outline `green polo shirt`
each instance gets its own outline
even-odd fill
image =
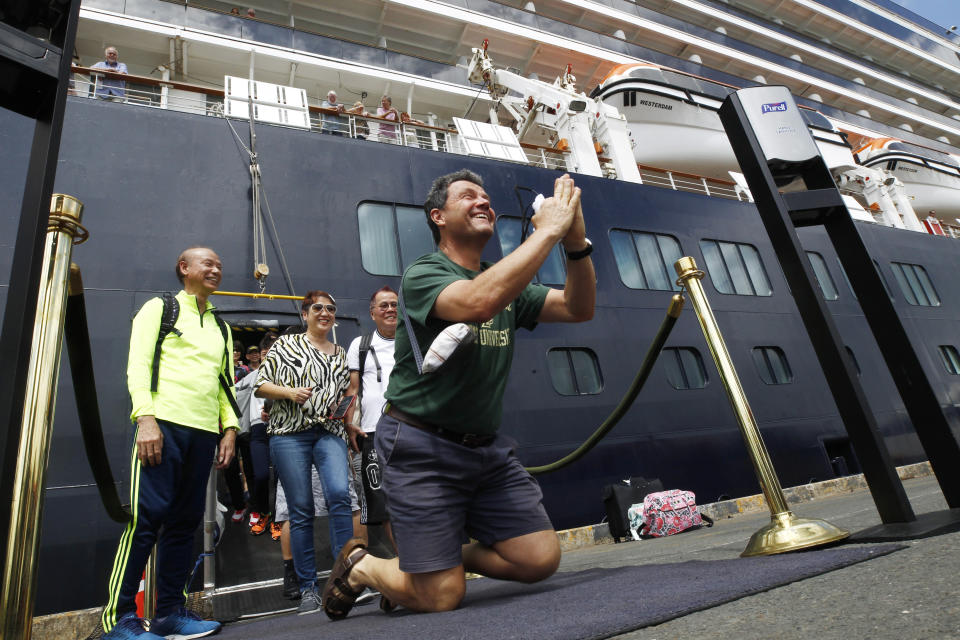
[[[390,377],[386,398],[399,409],[426,422],[461,433],[492,434],[498,429],[501,419],[503,394],[512,362],[514,340],[517,327],[533,330],[549,289],[541,285],[528,285],[512,303],[487,322],[473,323],[477,334],[476,342],[462,348],[437,371],[421,375],[417,370],[405,320],[400,317],[395,340],[395,365]],[[435,337],[452,323],[429,315],[440,292],[455,281],[475,278],[481,273],[460,267],[440,251],[419,258],[407,268],[403,282],[403,300],[422,353],[426,353]],[[483,263],[485,270],[491,263]]]
[[[225,392],[221,386],[218,377],[226,363],[228,379],[233,380],[233,360],[224,356],[232,352],[232,337],[228,331],[226,349],[222,333],[213,315],[214,306],[208,301],[202,315],[198,310],[196,297],[181,290],[176,296],[180,308],[175,327],[180,333],[172,332],[165,337],[161,351],[157,392],[151,392],[152,363],[163,310],[162,298],[154,298],[146,302],[133,319],[127,373],[128,388],[133,406],[131,417],[134,421],[139,415],[148,415],[177,424],[217,433],[222,422],[223,427],[236,427],[238,423]]]

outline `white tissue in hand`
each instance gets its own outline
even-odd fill
[[[448,360],[461,345],[467,345],[475,341],[476,335],[471,325],[463,323],[456,323],[445,328],[433,341],[423,361],[422,373],[427,373],[437,370]]]
[[[535,213],[538,213],[540,208],[545,200],[544,194],[537,194],[532,204],[532,208]]]

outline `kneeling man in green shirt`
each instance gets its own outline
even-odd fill
[[[480,261],[483,249],[493,234],[496,216],[479,175],[465,169],[436,179],[423,207],[439,251],[419,258],[406,270],[401,288],[406,313],[396,332],[395,363],[386,395],[388,402],[378,424],[375,443],[399,557],[385,560],[368,554],[362,539],[353,539],[345,545],[334,566],[323,593],[323,608],[331,619],[344,618],[367,585],[382,592],[381,608],[388,611],[399,605],[418,611],[443,611],[457,608],[465,594],[465,572],[530,583],[545,579],[557,570],[561,552],[555,531],[543,507],[541,490],[513,453],[517,443],[498,432],[502,410],[502,398],[511,365],[516,328],[533,329],[538,322],[583,322],[593,317],[596,284],[580,201],[580,190],[566,174],[555,181],[553,197],[545,199],[532,219],[534,230],[518,248],[495,264]],[[462,346],[437,371],[421,374],[419,362],[437,335],[457,322],[471,325],[476,340]],[[563,291],[530,283],[558,241],[567,253],[567,276]]]

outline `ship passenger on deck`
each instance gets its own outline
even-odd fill
[[[124,102],[126,98],[125,93],[126,81],[111,77],[107,77],[101,75],[97,80],[95,93],[98,98],[119,102]],[[105,49],[105,61],[100,61],[93,65],[92,69],[99,69],[127,75],[128,69],[125,63],[119,61],[118,50],[111,46]]]
[[[465,571],[502,579],[536,583],[554,574],[560,561],[560,545],[542,503],[542,491],[514,454],[515,440],[497,433],[502,413],[502,399],[512,360],[516,328],[533,329],[538,322],[580,322],[593,318],[596,280],[580,204],[580,190],[567,174],[556,180],[554,194],[544,202],[532,220],[535,229],[519,247],[496,264],[481,262],[482,251],[494,232],[495,214],[480,177],[467,169],[436,179],[423,207],[439,250],[420,258],[407,268],[401,286],[401,307],[407,311],[396,332],[395,363],[386,395],[388,403],[377,425],[375,440],[398,557],[390,560],[369,555],[362,539],[352,539],[343,547],[323,591],[324,612],[333,619],[345,617],[367,585],[382,592],[381,608],[388,611],[398,604],[423,612],[455,609],[465,595]],[[435,372],[421,374],[410,340],[414,336],[422,354],[442,331],[458,323],[470,325],[477,339],[459,350]],[[567,277],[563,291],[530,283],[558,241],[568,253]],[[479,542],[463,544],[468,536]]]
[[[345,118],[338,115],[323,113],[321,117],[322,122],[321,133],[329,134],[339,136],[345,136],[349,129],[348,123]],[[321,105],[322,108],[333,110],[340,114],[345,113],[345,106],[341,103],[337,102],[337,95],[334,90],[330,90]]]
[[[367,122],[364,118],[371,115],[365,108],[361,101],[356,101],[352,107],[345,112],[351,114],[362,117],[355,117],[355,137],[363,139],[367,139],[370,135],[370,130]]]
[[[398,111],[392,105],[392,98],[388,95],[381,96],[381,103],[377,110],[376,115],[380,118],[398,123],[400,119]],[[378,140],[392,143],[396,143],[398,138],[396,125],[378,122]]]

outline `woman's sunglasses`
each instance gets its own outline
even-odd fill
[[[315,303],[310,306],[310,308],[312,311],[318,314],[322,312],[325,308],[330,314],[335,314],[337,310],[336,305],[319,303]]]

